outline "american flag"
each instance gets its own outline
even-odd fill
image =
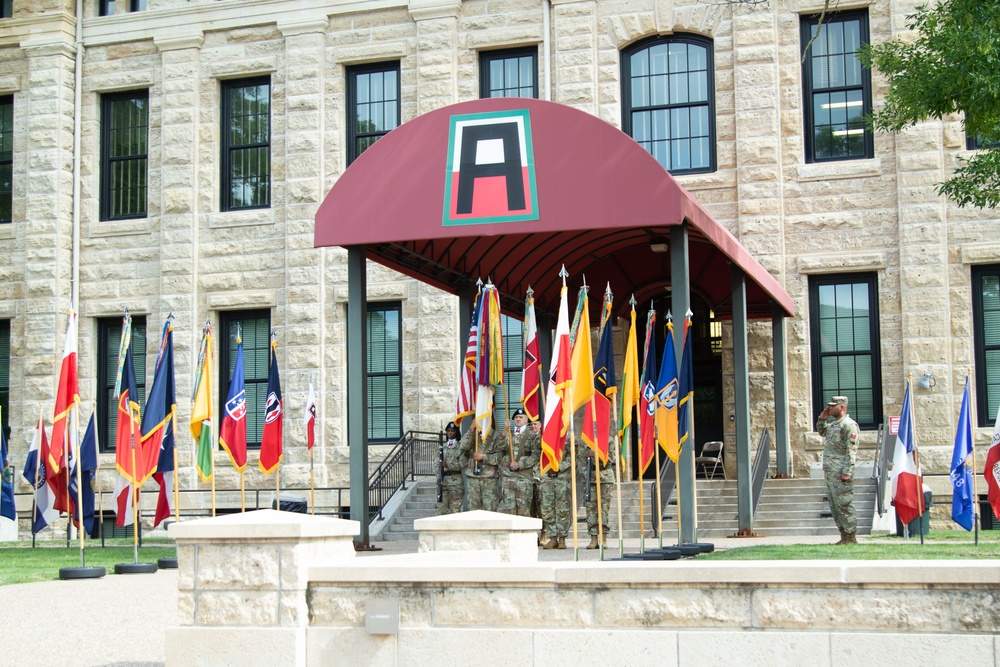
[[[462,419],[475,413],[476,391],[476,384],[475,380],[478,345],[478,323],[482,301],[482,296],[481,292],[477,294],[471,322],[467,349],[459,380],[456,410],[455,423],[460,424]]]

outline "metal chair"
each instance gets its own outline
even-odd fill
[[[720,471],[724,480],[728,479],[723,461],[724,447],[724,441],[711,441],[704,443],[701,455],[695,458],[695,463],[696,471],[699,471],[704,479],[716,479]]]

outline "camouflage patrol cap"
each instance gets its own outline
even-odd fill
[[[838,405],[842,405],[846,407],[848,404],[848,398],[845,396],[834,396],[831,400],[826,406],[830,407]]]

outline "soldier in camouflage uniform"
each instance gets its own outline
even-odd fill
[[[499,431],[492,429],[484,442],[477,442],[479,435],[478,429],[472,428],[461,440],[461,463],[465,472],[468,503],[468,510],[479,510],[496,511],[499,503],[498,470],[502,448],[505,444],[505,440]]]
[[[608,446],[608,460],[607,464],[601,464],[599,459],[591,448],[581,440],[577,453],[577,459],[580,476],[585,480],[588,463],[591,467],[590,497],[585,503],[588,531],[591,539],[586,549],[597,549],[599,545],[599,536],[604,535],[602,544],[606,544],[609,527],[609,519],[612,491],[615,479],[614,473],[615,449],[613,442]],[[599,478],[601,485],[601,521],[603,532],[599,533],[598,527],[597,492],[596,484]],[[595,464],[601,469],[598,476]],[[583,491],[586,497],[587,490],[585,487]]]
[[[823,469],[827,486],[830,508],[841,535],[841,540],[836,544],[857,544],[856,536],[857,522],[854,504],[853,476],[856,462],[859,436],[859,425],[847,415],[848,398],[843,396],[834,396],[820,415],[817,424],[817,432],[824,437]]]
[[[514,426],[512,434],[509,425],[504,427],[504,436],[507,446],[502,450],[500,462],[501,498],[499,511],[522,516],[530,516],[534,489],[533,484],[534,471],[539,465],[541,449],[540,438],[530,431],[527,423],[528,419],[524,410],[519,409],[514,412],[512,419]]]
[[[462,468],[460,441],[461,434],[459,429],[453,421],[446,426],[446,441],[443,445],[442,468],[442,497],[440,507],[440,514],[460,513],[465,491]]]
[[[572,472],[570,464],[569,444],[565,443],[559,468],[559,472],[551,471],[542,474],[541,481],[541,510],[543,522],[543,529],[549,539],[542,547],[546,549],[566,548],[566,539],[572,521],[571,504],[571,477]]]
[[[533,495],[530,516],[535,518],[542,519],[541,508],[541,482],[540,465],[536,465],[533,469]],[[529,422],[529,427],[531,431],[538,439],[538,445],[539,453],[541,450],[541,432],[542,422],[539,420]],[[543,527],[538,538],[537,546],[542,546],[548,541]]]

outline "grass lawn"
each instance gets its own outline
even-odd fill
[[[729,549],[699,556],[699,560],[810,560],[814,559],[847,560],[929,560],[1000,559],[1000,531],[979,531],[979,545],[973,544],[974,534],[958,530],[930,530],[922,545],[918,536],[905,539],[893,536],[879,535],[861,537],[857,546],[840,546],[831,544],[790,545],[751,545]]]
[[[80,563],[80,552],[78,543],[69,548],[62,545],[40,545],[33,549],[28,541],[4,545],[0,551],[0,585],[58,580],[60,567],[78,567]],[[106,568],[109,576],[114,576],[114,565],[120,563],[131,563],[134,559],[132,541],[128,539],[106,540],[108,546],[102,548],[99,542],[86,544],[85,558],[87,566],[102,566]],[[139,551],[139,562],[155,562],[160,558],[176,557],[176,548],[165,542],[158,544],[145,539]]]

